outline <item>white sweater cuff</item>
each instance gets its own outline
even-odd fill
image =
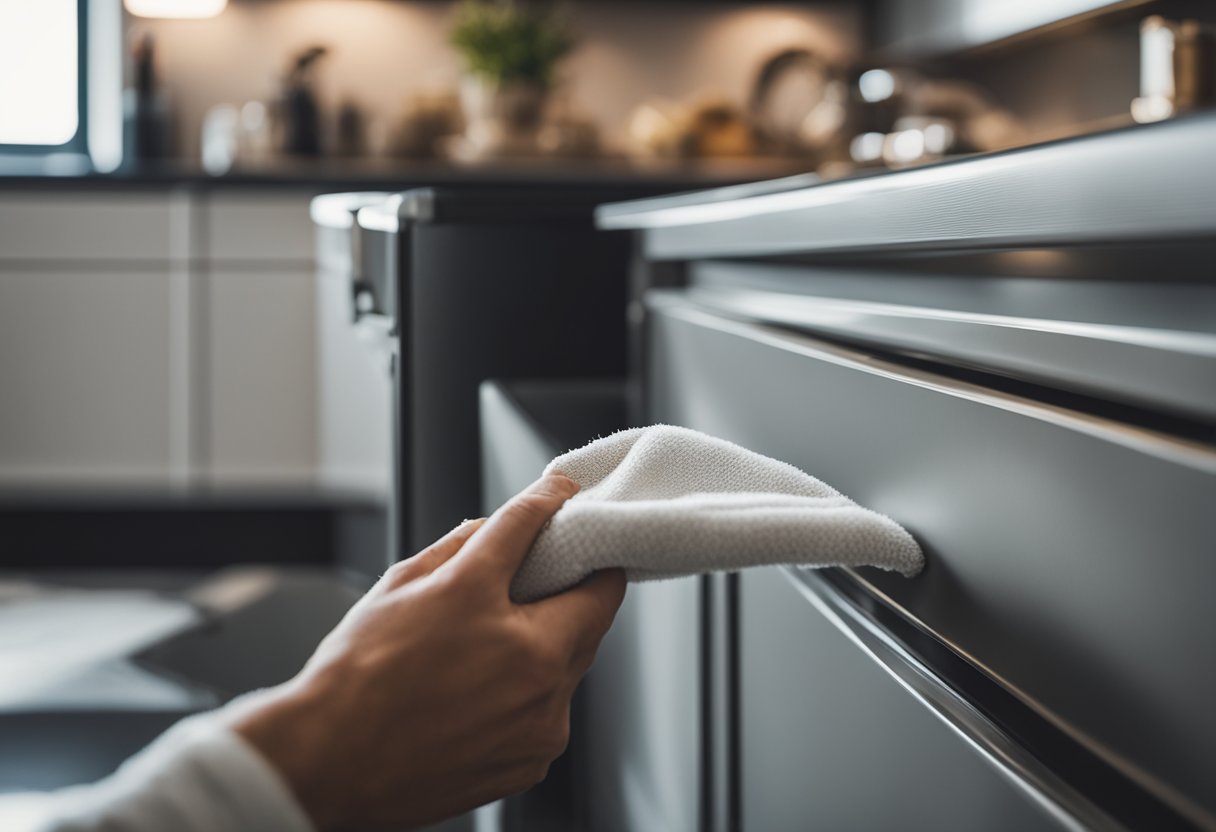
[[[278,772],[251,746],[208,713],[182,721],[128,761],[110,777],[98,783],[64,790],[50,800],[52,818],[41,828],[47,832],[139,832],[172,829],[184,832],[201,832],[221,829],[230,832],[315,832],[312,823]]]

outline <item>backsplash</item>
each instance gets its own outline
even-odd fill
[[[331,111],[348,98],[368,112],[373,149],[381,144],[414,93],[454,88],[463,69],[447,41],[452,4],[382,0],[236,0],[217,18],[205,20],[131,20],[131,31],[149,32],[156,38],[159,72],[176,113],[176,146],[183,157],[198,159],[200,126],[208,107],[274,97],[290,56],[315,43],[330,47],[319,74],[324,103]],[[855,6],[844,4],[702,4],[652,2],[572,4],[568,12],[581,41],[561,72],[563,95],[575,111],[597,122],[609,142],[619,141],[631,110],[652,98],[682,99],[718,93],[742,105],[761,63],[774,53],[792,46],[808,47],[833,60],[855,59],[861,48],[861,20]]]

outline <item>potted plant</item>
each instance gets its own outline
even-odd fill
[[[467,75],[461,87],[461,97],[466,119],[466,139],[474,155],[528,153],[535,149],[537,135],[558,64],[573,49],[574,41],[565,19],[549,5],[522,5],[510,0],[466,0],[458,8],[449,41],[467,63]]]

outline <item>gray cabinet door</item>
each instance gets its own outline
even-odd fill
[[[696,832],[700,827],[699,786],[701,754],[700,655],[700,589],[696,577],[631,586],[611,631],[603,641],[584,686],[585,742],[588,749],[590,826],[592,832]]]
[[[697,832],[700,828],[701,717],[700,584],[694,578],[630,586],[612,629],[602,641],[594,665],[581,686],[574,717],[580,754],[581,813],[590,832]],[[616,427],[623,418],[623,390],[602,382],[513,384],[511,392],[496,383],[483,383],[480,390],[484,509],[489,512],[537,477],[553,456]],[[515,397],[517,393],[545,413],[528,412]]]
[[[922,830],[935,832],[980,830],[1018,832],[1060,828],[1059,823],[1001,775],[804,598],[778,568],[742,574],[739,616],[741,825],[745,832],[777,832],[781,830]]]
[[[1212,790],[1216,724],[1210,704],[1216,696],[1212,657],[1216,651],[1210,596],[1216,577],[1209,518],[1216,503],[1216,452],[1205,444],[916,370],[788,332],[709,315],[674,295],[653,300],[650,392],[653,418],[697,428],[797,465],[907,526],[926,548],[929,566],[916,580],[863,569],[857,578],[990,674],[1027,706],[1052,717],[1166,804],[1209,823],[1216,805]],[[773,639],[784,646],[800,637],[792,628]]]

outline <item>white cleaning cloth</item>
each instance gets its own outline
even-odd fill
[[[582,487],[555,515],[536,542],[512,584],[511,595],[516,602],[530,602],[568,589],[598,569],[623,566],[629,581],[655,580],[711,571],[777,564],[817,566],[875,566],[912,576],[921,570],[924,558],[915,540],[893,520],[860,506],[827,485],[792,466],[687,428],[659,425],[619,432],[555,458],[545,472],[562,471]]]

